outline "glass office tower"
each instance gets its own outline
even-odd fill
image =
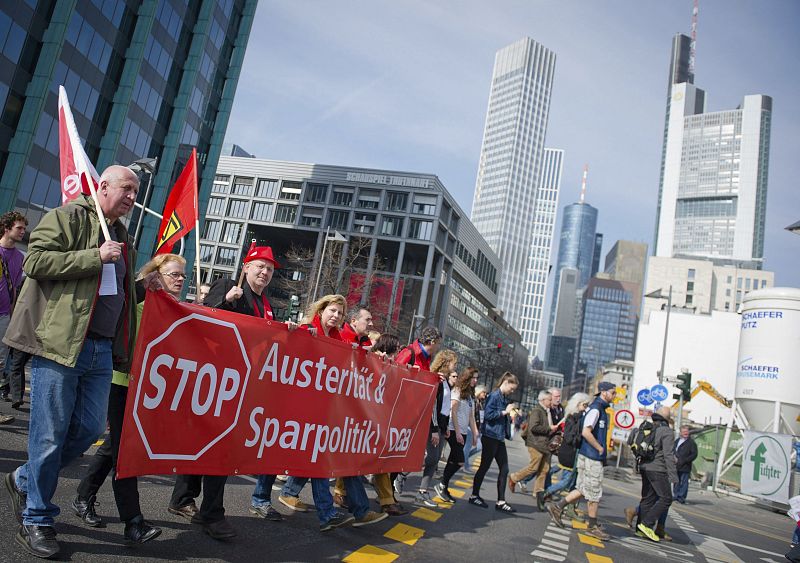
[[[187,3],[179,0],[94,0],[83,2],[57,2],[53,0],[30,0],[0,5],[0,145],[0,208],[20,210],[35,225],[43,213],[60,204],[60,178],[58,152],[58,85],[64,85],[87,153],[99,171],[113,163],[127,165],[142,158],[158,158],[148,205],[160,213],[168,192],[188,158],[192,147],[197,147],[200,167],[201,208],[205,207],[222,144],[255,11],[257,0],[224,0]],[[157,222],[147,218],[138,245],[145,261],[153,248]],[[186,259],[193,260],[193,245],[187,245]],[[143,203],[148,191],[141,188],[139,199]]]

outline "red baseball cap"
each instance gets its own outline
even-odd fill
[[[276,269],[280,268],[279,264],[275,259],[271,247],[267,246],[258,246],[251,245],[251,246],[242,262],[247,263],[256,260],[263,260],[272,262]]]

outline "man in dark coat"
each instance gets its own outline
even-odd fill
[[[688,491],[688,484],[692,468],[693,461],[697,458],[698,454],[697,446],[695,442],[690,436],[689,431],[689,427],[684,425],[680,430],[680,436],[675,445],[674,452],[676,460],[676,466],[678,477],[678,482],[674,487],[673,494],[674,500],[682,504],[685,504]]]

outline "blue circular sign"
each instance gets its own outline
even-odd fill
[[[663,385],[658,384],[652,387],[650,391],[650,395],[653,400],[660,402],[667,400],[669,393],[668,389]]]
[[[654,402],[651,396],[650,390],[643,389],[638,392],[637,397],[637,401],[644,406],[649,406]]]

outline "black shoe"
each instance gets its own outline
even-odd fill
[[[214,539],[221,540],[227,540],[236,537],[237,533],[235,529],[230,524],[227,519],[224,519],[219,521],[208,523],[206,522],[202,523],[203,531]]]
[[[24,525],[20,525],[14,541],[31,554],[40,558],[50,558],[58,554],[60,548],[56,539],[56,534],[55,530],[52,526]]]
[[[23,401],[21,400],[19,401],[12,402],[11,407],[16,410],[20,410],[23,404]]]
[[[88,526],[96,528],[101,528],[105,527],[105,523],[103,522],[102,518],[98,516],[95,510],[96,496],[93,495],[87,499],[83,499],[79,496],[76,496],[72,501],[71,506],[74,513],[85,522]]]
[[[544,492],[541,491],[536,493],[536,501],[537,507],[539,511],[543,512],[547,509],[545,507],[545,503]]]
[[[475,505],[484,508],[488,508],[487,504],[481,497],[477,496],[471,496],[468,500],[469,504]]]
[[[495,505],[495,510],[508,513],[514,513],[517,511],[516,510],[504,501],[502,503],[496,504]]]
[[[149,524],[141,514],[131,520],[125,523],[124,534],[125,543],[130,545],[137,544],[143,544],[159,536],[162,532],[161,528],[155,527]]]
[[[27,503],[26,495],[19,490],[16,484],[13,471],[6,475],[5,479],[4,479],[6,487],[10,497],[13,509],[16,520],[21,524],[22,522],[22,512]]]

